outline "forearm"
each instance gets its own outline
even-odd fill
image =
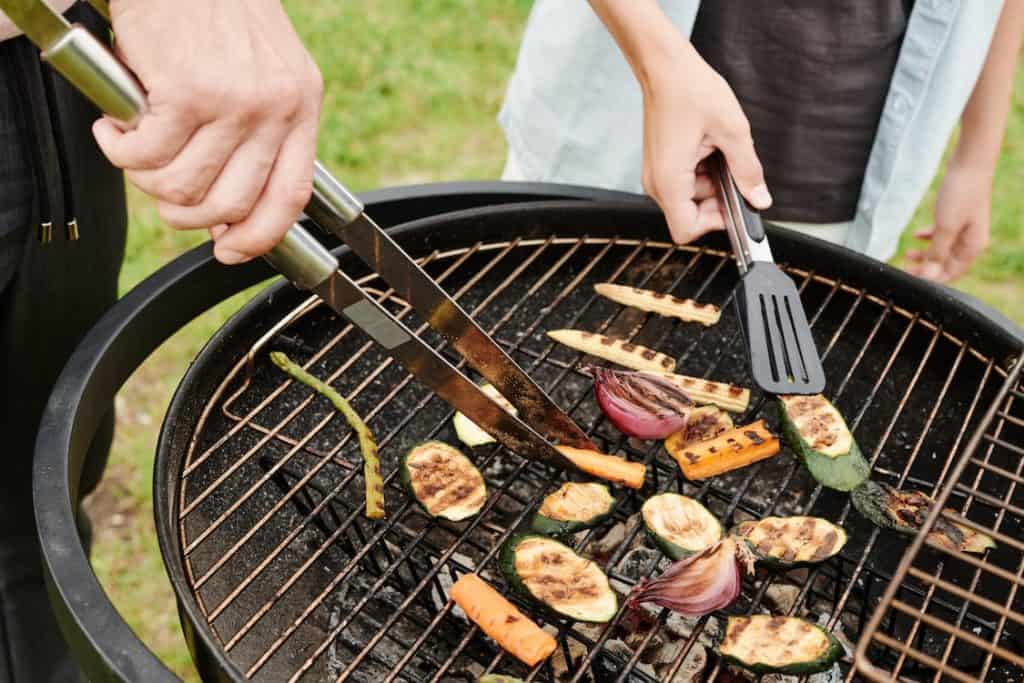
[[[1005,129],[1017,66],[1017,58],[1024,32],[1024,3],[1017,0],[1008,0],[1004,5],[984,66],[970,98],[961,117],[961,133],[951,163],[959,167],[990,175],[994,173]]]
[[[675,65],[677,70],[681,57],[696,57],[696,52],[682,36],[663,11],[656,0],[590,0],[591,6],[614,38],[630,65],[642,88],[646,88],[655,77]]]

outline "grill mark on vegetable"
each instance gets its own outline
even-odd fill
[[[826,535],[823,541],[814,554],[812,558],[816,561],[819,561],[831,555],[838,540],[838,535],[834,530],[830,530]]]
[[[644,359],[649,360],[653,360],[656,356],[656,352],[650,349],[645,349],[641,354]]]
[[[728,385],[728,393],[732,396],[737,396],[743,393],[744,389],[741,387],[734,385]]]
[[[667,357],[662,359],[661,364],[663,367],[670,368],[674,367],[674,362],[669,358]]]
[[[764,439],[755,431],[751,430],[746,430],[742,433],[750,440],[752,444],[757,445],[764,443]]]
[[[730,640],[734,643],[738,642],[740,636],[745,629],[752,623],[752,619],[748,617],[744,617],[736,619],[735,624],[728,632],[727,641]]]

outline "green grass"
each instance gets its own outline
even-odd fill
[[[497,177],[504,161],[504,140],[495,121],[530,2],[526,0],[388,0],[372,3],[290,1],[286,2],[300,31],[321,67],[327,86],[319,148],[320,158],[355,190],[414,182]],[[160,658],[188,680],[196,679],[178,624],[172,593],[162,567],[153,526],[151,481],[156,433],[173,391],[188,364],[212,333],[252,294],[244,293],[206,313],[165,343],[131,378],[119,395],[119,427],[107,476],[89,505],[97,520],[94,564],[101,581],[128,622]],[[1024,90],[1016,96],[1005,153],[1000,164],[994,211],[993,246],[961,287],[1024,323],[1021,278],[1024,274],[1024,241],[1017,224],[1024,211],[1024,148]],[[203,232],[173,232],[161,224],[151,202],[136,192],[130,192],[131,230],[121,281],[124,292],[178,254],[206,239]],[[926,225],[930,219],[930,199],[915,216],[914,226]]]

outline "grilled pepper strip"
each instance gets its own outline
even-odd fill
[[[307,386],[328,399],[343,416],[356,433],[364,461],[366,516],[371,519],[381,519],[385,517],[384,486],[377,444],[371,430],[347,400],[332,387],[307,371],[282,352],[270,352],[270,358],[274,364],[297,381]]]

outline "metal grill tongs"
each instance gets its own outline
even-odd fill
[[[525,457],[570,470],[578,468],[552,445],[552,441],[580,448],[595,449],[585,434],[473,320],[455,301],[364,213],[362,203],[316,161],[313,194],[305,212],[316,224],[340,238],[405,300],[520,412],[522,420],[504,410],[461,372],[381,306],[339,268],[338,260],[297,222],[264,258],[295,285],[315,293],[328,305],[366,333],[420,381],[513,452]],[[135,77],[104,44],[82,26],[72,25],[40,0],[0,0],[0,7],[42,52],[42,58],[109,116],[131,129],[147,107],[146,94]],[[104,2],[91,2],[105,14]]]

